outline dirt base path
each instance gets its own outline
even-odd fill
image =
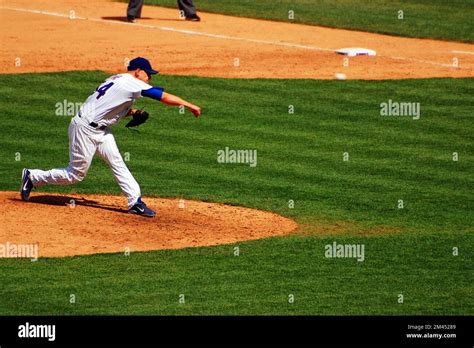
[[[296,231],[299,226],[293,221],[270,212],[227,205],[186,200],[182,209],[179,199],[143,198],[148,206],[157,210],[158,216],[154,218],[146,218],[126,213],[123,204],[125,200],[123,196],[112,196],[73,194],[64,195],[45,193],[33,193],[30,202],[21,202],[18,192],[0,192],[0,245],[38,244],[39,257],[52,257],[102,253],[125,252],[127,247],[131,251],[142,251],[216,245],[283,235]]]
[[[333,79],[336,72],[344,72],[349,79],[376,79],[474,76],[474,45],[470,44],[404,38],[360,32],[242,18],[213,14],[201,13],[203,21],[199,23],[188,22],[178,19],[178,10],[147,6],[142,10],[145,17],[135,24],[125,23],[124,18],[127,4],[100,0],[93,1],[73,0],[52,1],[48,0],[11,0],[0,5],[0,35],[1,40],[0,71],[4,73],[76,70],[102,70],[115,73],[123,70],[125,60],[139,55],[148,57],[161,72],[166,74],[254,78],[260,77]],[[334,50],[344,47],[363,47],[376,50],[379,56],[350,58],[349,67],[343,67],[343,56],[335,54]],[[235,66],[237,57],[239,65]]]

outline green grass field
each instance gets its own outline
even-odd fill
[[[215,201],[274,211],[294,219],[302,225],[302,233],[289,237],[239,243],[241,256],[233,256],[234,245],[141,253],[101,255],[32,261],[7,259],[0,260],[0,314],[342,314],[474,314],[473,283],[474,238],[472,234],[474,191],[472,96],[474,92],[473,79],[433,79],[386,81],[253,80],[160,76],[153,83],[163,85],[166,90],[203,106],[203,118],[195,120],[191,114],[180,115],[177,109],[143,98],[136,103],[151,112],[152,118],[136,134],[120,125],[114,131],[121,153],[130,152],[128,165],[141,185],[143,194]],[[39,74],[0,75],[0,109],[5,130],[0,140],[0,190],[18,190],[21,168],[50,168],[67,166],[67,132],[70,116],[55,116],[55,104],[64,100],[81,103],[106,76],[102,71]],[[96,158],[86,179],[78,185],[40,188],[37,192],[95,192],[119,194],[119,189],[106,165]],[[324,246],[333,242],[365,244],[365,260],[324,258]],[[258,166],[217,163],[217,151],[227,146],[236,149],[257,149]],[[421,103],[421,118],[380,116],[380,104],[389,100]],[[321,224],[337,224],[349,226],[343,235],[320,235]],[[76,304],[69,304],[69,294],[76,294]],[[185,294],[186,304],[178,304],[179,294]],[[397,209],[398,199],[404,200],[404,209]],[[295,114],[288,114],[288,105],[294,105]],[[404,295],[404,304],[397,303],[399,293]],[[459,153],[459,161],[452,161],[453,152]],[[349,161],[343,161],[343,152],[349,152]],[[289,294],[296,296],[293,304],[288,303]],[[288,208],[288,200],[294,200],[295,208]],[[453,247],[459,248],[459,256],[453,256]]]
[[[474,23],[472,19],[474,15],[474,2],[470,0],[356,0],[256,0],[199,0],[194,2],[199,10],[239,16],[294,22],[340,28],[351,29],[411,37],[433,38],[458,41],[474,42]],[[146,3],[169,7],[177,8],[176,0],[151,0]],[[289,21],[289,11],[294,11],[294,19]],[[399,19],[399,10],[403,10],[403,19]]]

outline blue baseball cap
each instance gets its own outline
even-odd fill
[[[152,68],[150,63],[146,58],[138,57],[130,61],[128,67],[128,71],[137,70],[135,69],[140,69],[144,71],[148,74],[150,75],[154,74],[158,74],[159,72],[153,69]]]

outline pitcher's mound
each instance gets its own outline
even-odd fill
[[[294,221],[270,212],[221,204],[176,199],[144,198],[148,206],[157,211],[157,218],[147,218],[128,214],[124,208],[124,196],[115,196],[72,194],[65,195],[33,192],[29,202],[20,201],[19,192],[0,192],[0,245],[37,244],[39,257],[57,257],[86,254],[142,251],[216,245],[288,234],[299,227]]]

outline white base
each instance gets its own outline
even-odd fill
[[[339,54],[345,55],[350,57],[359,56],[376,56],[376,51],[364,48],[344,48],[334,51]]]

